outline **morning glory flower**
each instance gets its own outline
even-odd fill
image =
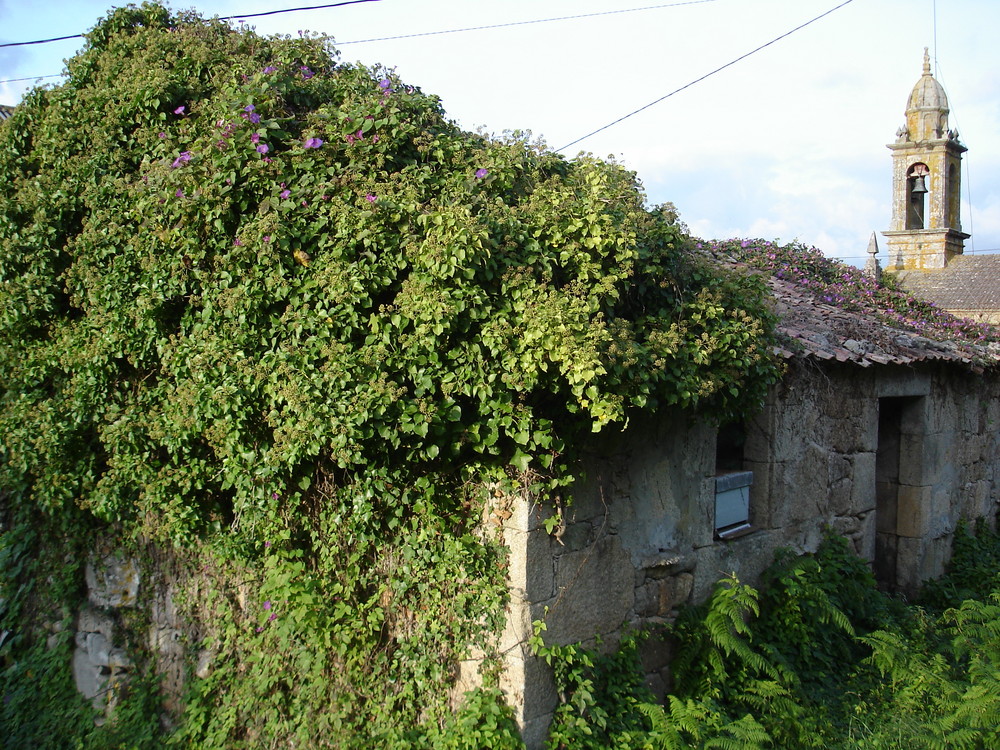
[[[475,173],[475,177],[478,179],[482,179],[488,176],[488,171],[484,168],[478,168]]]
[[[180,115],[184,114],[185,110],[185,105],[180,105],[182,106],[178,106],[174,111],[174,114]]]
[[[181,152],[179,156],[175,159],[170,168],[177,168],[190,161],[191,157],[191,152],[185,151],[186,152]]]
[[[277,67],[268,65],[270,66],[265,67],[263,71],[264,74],[269,74],[277,71]]]
[[[264,154],[268,153],[270,147],[266,144],[259,144],[256,148],[257,152]]]
[[[382,79],[378,84],[380,88],[386,91],[391,88],[391,81],[388,79]]]
[[[323,139],[313,137],[306,140],[303,145],[304,149],[316,148],[320,148],[323,144]]]
[[[290,197],[290,191],[289,189],[284,189],[278,196],[282,199],[286,199]]]
[[[263,609],[265,610],[269,610],[272,608],[272,604],[270,600],[266,600],[263,605]]]
[[[175,193],[175,197],[182,198],[184,197],[184,193],[182,189],[178,188]]]
[[[251,112],[247,118],[251,123],[256,124],[260,124],[260,115],[255,112]]]
[[[258,144],[260,140],[260,133],[255,132],[251,134],[251,142],[254,144]]]
[[[255,111],[255,106],[252,104],[248,104],[244,109],[245,112],[251,112]]]
[[[302,77],[307,80],[311,78],[316,74],[312,71],[306,66],[302,66],[300,69],[302,73]]]
[[[366,194],[365,198],[368,202],[372,203],[376,202],[377,198],[376,194],[371,193],[367,193],[369,194]]]

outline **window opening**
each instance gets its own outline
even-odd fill
[[[917,163],[908,169],[907,180],[907,200],[906,229],[925,229],[925,197],[928,191],[927,180],[929,173],[929,169],[925,164]]]
[[[746,438],[744,427],[739,423],[731,423],[720,426],[718,431],[716,445],[715,508],[715,533],[719,539],[731,539],[746,533],[752,530],[750,519],[750,490],[753,480],[753,472],[744,470],[744,449]]]

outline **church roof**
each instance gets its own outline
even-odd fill
[[[14,108],[11,106],[0,104],[0,121],[4,120],[11,116],[13,113]]]
[[[909,271],[897,272],[897,276],[907,289],[920,296],[932,301],[939,306],[949,310],[959,310],[966,313],[979,311],[986,312],[1000,311],[1000,254],[981,255],[957,255],[950,260],[945,268],[927,271]]]

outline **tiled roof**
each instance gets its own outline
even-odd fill
[[[0,120],[6,119],[12,115],[14,108],[11,106],[0,104]]]
[[[824,284],[812,284],[759,268],[736,257],[741,251],[732,254],[714,242],[711,247],[705,246],[699,251],[718,263],[763,276],[771,292],[774,310],[778,318],[776,354],[787,359],[800,358],[851,363],[864,367],[889,364],[907,365],[923,362],[951,363],[977,371],[1000,366],[1000,343],[985,341],[978,343],[966,337],[949,337],[933,325],[928,325],[929,336],[920,331],[928,323],[917,316],[886,316],[873,307],[876,302],[862,298],[852,304],[840,295],[832,295]],[[817,262],[817,252],[808,261]]]
[[[1000,311],[1000,254],[960,255],[954,257],[945,268],[939,270],[898,272],[898,276],[905,287],[912,292],[932,301],[942,308],[950,310],[993,312]]]
[[[985,362],[995,362],[1000,366],[1000,345],[978,345],[948,341],[936,341],[922,336],[914,330],[888,325],[859,312],[850,311],[834,304],[820,301],[812,291],[792,282],[769,277],[767,282],[772,292],[776,312],[779,318],[778,328],[779,342],[777,353],[786,358],[802,357],[855,363],[863,367],[879,364],[910,364],[926,361],[954,362],[977,369]]]

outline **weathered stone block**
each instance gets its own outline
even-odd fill
[[[647,582],[643,585],[635,589],[635,595],[634,610],[636,614],[641,617],[648,617],[660,614],[660,605],[662,584],[662,580],[652,580]]]
[[[913,434],[900,436],[899,479],[900,484],[915,485],[932,484],[938,481],[939,465],[940,460],[941,434]]]
[[[85,577],[90,602],[97,607],[108,608],[131,606],[136,604],[140,580],[139,565],[133,560],[113,555],[108,555],[98,560],[90,560],[85,567]]]
[[[875,511],[871,511],[860,515],[858,533],[855,542],[856,553],[864,560],[870,563],[875,560],[875,547],[876,531],[875,527],[876,517]]]
[[[567,643],[590,640],[596,635],[606,635],[617,629],[633,608],[634,600],[633,571],[629,554],[623,549],[617,536],[603,536],[586,549],[564,554],[558,560],[555,602],[551,605],[546,620],[548,640],[553,643]]]
[[[508,548],[508,581],[512,589],[521,591],[527,600],[533,602],[543,601],[554,595],[554,547],[557,543],[541,528],[528,532],[524,532],[511,529],[505,530],[504,541]]]
[[[896,533],[902,537],[919,538],[929,533],[932,510],[931,506],[932,488],[924,486],[899,485],[897,496],[897,514]]]
[[[872,452],[862,452],[854,455],[852,460],[853,476],[851,491],[850,513],[856,515],[874,510],[876,505],[875,496],[876,453]]]

